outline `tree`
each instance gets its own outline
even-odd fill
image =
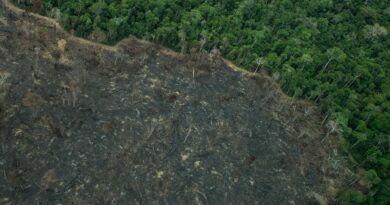
[[[259,68],[261,68],[262,69],[265,64],[265,62],[264,58],[260,58],[262,57],[256,59],[256,64],[257,66],[254,72],[255,73],[257,73]]]
[[[98,16],[103,12],[104,11],[102,10],[107,8],[107,5],[104,0],[100,0],[90,6],[88,10],[93,13],[97,16]]]
[[[320,75],[328,66],[333,60],[339,62],[343,62],[346,58],[347,57],[345,53],[341,49],[337,47],[335,47],[328,49],[326,52],[326,56],[328,59],[326,63],[322,69],[320,71],[318,75]]]
[[[306,54],[306,53],[302,55],[300,59],[300,63],[304,66],[301,67],[306,68],[304,67],[311,65],[309,64],[313,63],[313,59],[311,55],[310,54]]]
[[[179,45],[181,48],[181,53],[186,53],[187,51],[187,42],[186,40],[187,36],[184,30],[180,30],[178,34],[180,41],[180,45]]]
[[[40,13],[41,7],[41,0],[33,0],[33,4],[34,12],[36,13]]]
[[[373,25],[366,25],[364,28],[364,37],[367,39],[371,40],[375,40],[381,37],[387,36],[388,32],[386,28],[382,26],[381,26],[377,23]]]

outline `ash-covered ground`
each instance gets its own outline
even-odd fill
[[[284,96],[273,81],[264,74],[253,74],[232,69],[218,56],[207,54],[180,55],[151,43],[131,38],[124,40],[114,47],[100,45],[73,37],[58,27],[50,20],[18,10],[2,0],[0,7],[0,204],[217,204],[257,204],[262,205],[297,204],[331,204],[340,183],[337,152],[332,135],[326,135],[321,128],[321,119],[314,106]]]

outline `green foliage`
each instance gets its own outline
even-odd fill
[[[367,201],[365,196],[359,192],[353,191],[350,191],[343,193],[341,197],[340,196],[341,202],[338,204],[343,205],[361,205],[366,204],[366,200]]]
[[[278,81],[288,95],[309,99],[316,103],[327,113],[331,113],[332,120],[342,126],[346,149],[356,161],[356,167],[368,170],[367,175],[372,184],[369,194],[364,195],[353,192],[345,193],[342,204],[385,204],[389,202],[390,120],[390,39],[388,34],[390,27],[390,0],[365,1],[361,0],[299,0],[295,1],[285,0],[274,1],[260,0],[183,0],[42,0],[43,4],[41,14],[50,15],[54,12],[67,30],[74,29],[76,35],[110,44],[131,35],[155,41],[178,51],[187,52],[192,48],[208,50],[218,48],[225,57],[250,70],[266,69],[279,75]],[[31,7],[31,0],[18,0],[21,6]]]
[[[380,185],[372,187],[367,195],[365,195],[360,192],[350,190],[343,193],[342,194],[340,198],[339,204],[342,205],[386,205],[390,203],[390,180],[383,181],[382,183],[377,182],[381,179],[377,176],[374,170],[371,170],[366,173],[366,179],[367,177],[371,184],[375,182]]]

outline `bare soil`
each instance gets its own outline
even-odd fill
[[[322,118],[314,106],[285,96],[271,78],[264,74],[254,74],[242,71],[220,57],[203,54],[180,55],[154,44],[132,38],[126,39],[112,47],[98,44],[74,37],[65,32],[52,20],[22,11],[1,0],[0,9],[0,204],[259,204],[263,205],[290,204],[331,204],[342,181],[338,175],[340,168],[334,136],[326,136],[321,127]]]

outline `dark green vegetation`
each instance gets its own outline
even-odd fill
[[[69,30],[74,29],[75,35],[111,44],[131,34],[141,38],[145,38],[182,52],[210,50],[217,47],[225,57],[250,70],[266,69],[273,74],[285,92],[292,96],[313,101],[320,106],[327,117],[329,132],[341,132],[346,140],[342,147],[352,163],[355,170],[364,170],[364,175],[368,181],[369,191],[362,193],[356,191],[346,192],[341,198],[341,204],[386,204],[390,203],[390,75],[390,0],[300,0],[296,1],[286,0],[190,0],[184,1],[172,0],[43,0],[40,12],[44,15],[55,17]],[[30,0],[18,0],[21,6],[31,6]]]

